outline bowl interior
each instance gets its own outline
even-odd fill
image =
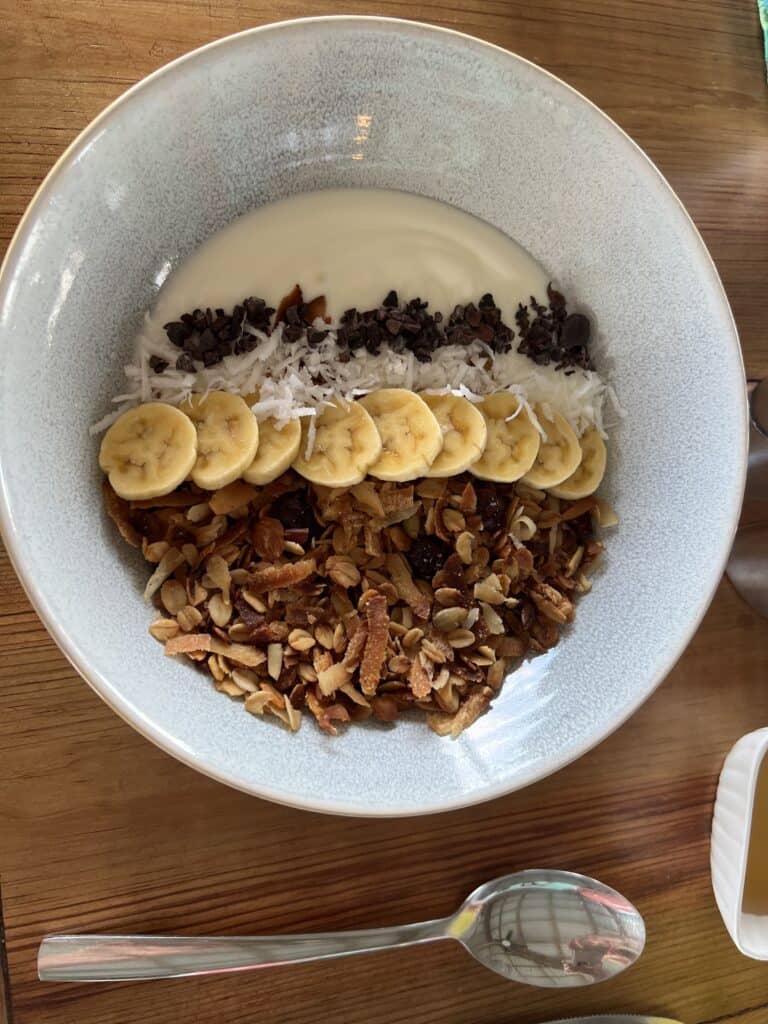
[[[488,798],[540,778],[598,742],[646,697],[675,661],[703,613],[721,572],[740,502],[746,442],[743,372],[734,325],[715,270],[690,220],[663,179],[632,142],[591,104],[545,72],[499,49],[441,29],[384,19],[336,18],[287,23],[225,39],[163,69],[106,111],[71,148],[41,190],[13,243],[2,282],[0,369],[0,476],[5,537],[16,565],[45,622],[78,668],[116,710],[171,753],[224,781],[277,800],[344,813],[407,814],[447,808]],[[339,186],[393,187],[445,200],[496,225],[528,248],[566,292],[592,311],[599,329],[598,364],[610,373],[626,415],[612,436],[607,492],[622,520],[609,537],[606,565],[562,645],[518,670],[490,712],[456,742],[439,739],[417,722],[403,721],[395,729],[355,728],[333,741],[306,724],[297,737],[254,720],[187,667],[165,658],[147,632],[150,610],[140,601],[144,564],[120,543],[101,508],[95,443],[87,431],[116,390],[143,314],[171,270],[206,237],[251,207],[300,191]]]

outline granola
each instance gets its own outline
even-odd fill
[[[183,656],[211,677],[214,686],[260,717],[271,715],[295,732],[306,713],[324,732],[336,735],[340,724],[372,719],[389,724],[406,710],[421,713],[436,734],[456,737],[486,710],[518,659],[552,648],[574,616],[575,598],[591,589],[587,574],[603,551],[594,534],[594,524],[611,520],[610,510],[596,497],[567,501],[520,483],[487,483],[464,474],[446,479],[426,478],[405,484],[368,480],[349,489],[333,489],[309,483],[290,470],[262,488],[238,482],[208,493],[189,481],[164,498],[131,502],[119,497],[105,482],[105,507],[127,543],[140,548],[152,569],[144,595],[159,612],[149,631],[170,656]],[[302,523],[285,510],[302,509]]]

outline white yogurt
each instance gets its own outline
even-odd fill
[[[444,203],[403,192],[374,189],[336,189],[296,195],[245,214],[206,241],[164,282],[151,316],[152,324],[160,326],[197,306],[230,309],[244,298],[255,294],[274,306],[298,282],[306,299],[325,293],[330,316],[336,317],[352,306],[362,309],[378,307],[389,288],[394,288],[402,301],[418,296],[429,302],[431,311],[451,312],[455,304],[478,300],[483,293],[491,291],[506,323],[513,325],[516,305],[533,295],[544,302],[548,278],[543,269],[521,246],[485,222]]]
[[[539,366],[513,348],[488,362],[486,349],[479,343],[441,346],[428,364],[418,363],[410,353],[396,354],[386,347],[376,356],[362,351],[345,364],[337,363],[333,337],[319,347],[283,342],[278,331],[246,355],[229,357],[208,369],[198,368],[194,374],[174,369],[178,351],[168,340],[162,325],[197,307],[228,310],[248,296],[259,296],[274,306],[298,283],[307,300],[324,293],[329,315],[336,321],[347,308],[376,309],[390,289],[396,289],[401,302],[417,297],[429,302],[431,310],[450,314],[455,305],[476,300],[491,291],[506,323],[513,327],[517,304],[533,295],[544,302],[548,279],[542,267],[518,244],[485,222],[446,204],[403,192],[368,189],[338,189],[301,194],[260,208],[239,218],[202,244],[163,284],[136,344],[136,360],[125,367],[125,391],[112,400],[118,408],[91,427],[95,433],[107,427],[121,411],[139,402],[157,400],[179,405],[194,391],[222,389],[244,394],[267,391],[271,409],[278,395],[287,419],[340,393],[350,398],[381,386],[454,390],[475,397],[500,388],[511,388],[532,406],[543,401],[558,409],[579,433],[595,422],[602,429],[606,386],[596,373],[577,372],[566,376],[552,365]],[[150,371],[149,360],[154,355],[171,364],[161,375]]]

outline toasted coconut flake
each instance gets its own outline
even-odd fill
[[[451,729],[451,734],[453,738],[457,737],[476,720],[489,705],[493,696],[493,691],[487,687],[476,687],[470,694],[466,701],[462,704],[454,717]]]
[[[262,569],[252,573],[250,588],[253,593],[259,594],[282,588],[292,587],[309,578],[315,572],[315,562],[311,558],[297,562]]]
[[[262,716],[270,701],[270,694],[265,691],[261,690],[254,693],[250,693],[245,699],[244,705],[246,710],[252,714]]]
[[[342,662],[337,662],[318,672],[318,683],[321,691],[324,696],[330,696],[340,687],[349,681],[350,673],[348,669]]]
[[[560,522],[566,522],[579,517],[598,508],[598,499],[592,496],[575,501],[560,514]]]
[[[433,683],[434,661],[420,654],[413,659],[409,675],[409,684],[414,697],[421,699],[427,697],[431,692]]]
[[[140,510],[144,510],[156,508],[173,509],[189,508],[200,500],[199,494],[188,491],[179,490],[160,497],[132,500],[130,504],[131,509]]]
[[[263,651],[249,645],[240,643],[230,643],[214,638],[210,638],[210,645],[208,649],[230,660],[244,666],[254,668],[266,662],[266,656]]]
[[[207,634],[184,634],[169,639],[165,644],[165,654],[171,656],[182,654],[187,654],[193,652],[211,652],[214,638]]]
[[[372,515],[376,517],[383,518],[386,513],[376,486],[373,481],[367,480],[351,488],[351,492],[362,507]]]
[[[344,655],[343,662],[345,666],[350,672],[359,666],[366,646],[368,629],[367,624],[363,623],[355,631],[349,641]]]
[[[339,692],[344,694],[347,697],[355,704],[362,707],[368,708],[370,707],[370,703],[351,682],[343,683],[339,688]]]
[[[393,583],[401,599],[405,601],[413,610],[417,617],[426,620],[429,616],[431,608],[431,603],[424,593],[416,586],[407,563],[403,556],[397,552],[387,556],[386,564]]]
[[[360,684],[364,696],[372,696],[376,692],[385,660],[389,636],[389,617],[387,609],[387,598],[382,594],[376,594],[367,601],[365,608],[367,635],[360,668]]]
[[[130,546],[138,548],[142,547],[142,536],[134,527],[128,518],[129,506],[128,502],[118,496],[106,478],[102,485],[103,498],[107,514],[114,523],[122,537]]]
[[[242,480],[237,480],[214,492],[209,501],[210,507],[215,515],[228,515],[238,509],[250,503],[257,495],[256,488]]]

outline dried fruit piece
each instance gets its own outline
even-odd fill
[[[278,519],[267,516],[257,521],[251,532],[251,538],[254,550],[258,556],[266,561],[273,562],[277,561],[283,553],[285,542],[285,531],[282,523]]]
[[[411,546],[407,554],[408,561],[412,568],[414,574],[418,577],[425,580],[431,580],[443,566],[450,553],[450,549],[446,543],[433,536],[419,536]]]

